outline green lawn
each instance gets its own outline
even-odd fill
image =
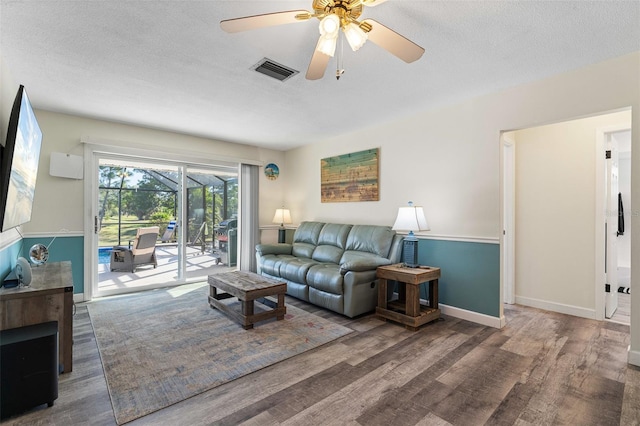
[[[122,220],[120,242],[118,242],[118,218],[105,218],[102,223],[102,227],[99,233],[99,247],[109,247],[119,245],[128,245],[129,241],[134,239],[138,228],[158,225],[149,221],[145,221],[138,220],[136,216],[123,216]],[[160,232],[161,236],[164,231],[164,227],[161,227]]]

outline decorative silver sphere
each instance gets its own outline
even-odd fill
[[[49,256],[49,252],[47,246],[40,244],[35,244],[30,248],[29,255],[30,261],[35,265],[41,265],[47,262]]]

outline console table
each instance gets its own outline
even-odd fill
[[[438,306],[438,280],[440,276],[440,268],[425,266],[419,266],[415,268],[406,267],[400,264],[377,267],[377,276],[380,280],[378,292],[378,305],[375,311],[378,317],[398,322],[405,325],[408,329],[416,331],[420,325],[436,320],[440,317],[440,310]],[[394,280],[399,282],[398,298],[393,300],[387,300],[387,280]],[[420,304],[419,284],[428,282],[428,299],[429,305]]]
[[[59,353],[60,371],[66,373],[72,371],[72,337],[73,282],[70,261],[48,263],[32,268],[32,281],[29,287],[0,288],[0,330],[4,330],[53,321],[58,321],[58,331],[59,339],[58,346]]]

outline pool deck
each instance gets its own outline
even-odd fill
[[[178,281],[178,251],[176,244],[156,245],[156,254],[158,265],[155,269],[152,265],[138,266],[135,272],[111,272],[109,263],[98,265],[98,296],[105,296],[158,287],[167,286],[200,280],[206,280],[208,275],[236,270],[237,266],[229,266],[216,262],[220,255],[211,253],[207,251],[203,252],[198,248],[187,247],[186,266],[186,273],[183,281]]]

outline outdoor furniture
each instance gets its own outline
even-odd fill
[[[175,241],[175,237],[174,237],[176,226],[177,228],[177,223],[175,220],[171,220],[173,221],[170,221],[162,237],[161,238],[161,242],[165,243],[167,242],[171,242]]]
[[[139,228],[135,238],[129,247],[117,246],[112,249],[110,260],[110,271],[129,271],[134,272],[137,267],[143,265],[153,265],[154,269],[157,265],[155,252],[156,244],[159,232],[159,226],[144,228]]]

